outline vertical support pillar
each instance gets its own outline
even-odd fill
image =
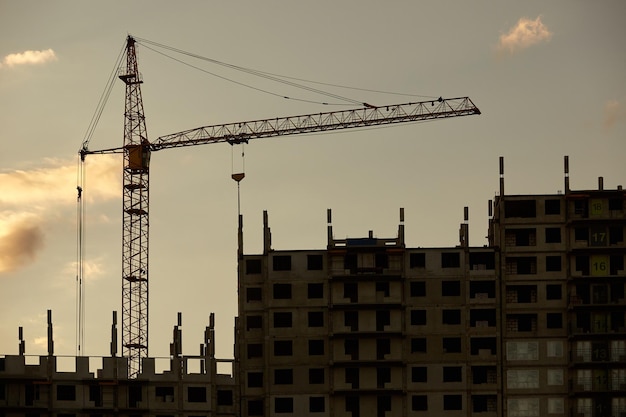
[[[500,197],[504,197],[504,159],[501,155],[499,158],[499,166],[500,184]]]
[[[404,217],[404,208],[400,208],[399,212],[400,220],[399,228],[398,233],[398,242],[403,248],[405,244],[405,238]]]
[[[19,352],[19,356],[24,356],[25,352],[25,342],[23,336],[23,328],[21,325],[18,330],[19,342],[18,350]]]
[[[565,191],[564,191],[566,195],[569,194],[570,189],[569,174],[569,158],[566,154],[566,156],[564,156],[564,185]]]
[[[327,209],[327,247],[331,247],[333,242],[332,218],[332,211],[331,209]]]
[[[264,241],[264,255],[267,255],[271,250],[271,231],[268,225],[268,214],[266,210],[264,210],[263,213],[263,219]]]
[[[117,336],[118,338],[117,331],[117,311],[113,311],[112,316],[111,338],[110,347],[110,351],[111,357],[116,357],[117,355],[117,343],[118,345]]]
[[[53,330],[52,317],[52,312],[51,310],[47,310],[47,332],[48,352],[48,356],[53,356],[54,354]]]

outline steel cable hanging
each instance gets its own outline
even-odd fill
[[[287,80],[292,80],[314,84],[329,86],[339,88],[393,95],[400,95],[410,97],[418,97],[435,98],[435,96],[408,94],[352,87],[335,84],[319,82],[305,79],[281,75],[243,67],[223,62],[162,44],[145,39],[140,38],[136,38],[140,44],[152,51],[160,54],[185,65],[233,83],[272,95],[287,99],[326,105],[344,105],[347,103],[370,106],[362,100],[357,100]],[[190,64],[149,47],[145,44],[148,44],[194,58],[205,61],[270,80],[279,83],[318,94],[334,98],[346,102],[344,103],[335,103],[321,102],[303,99],[293,98],[255,87],[221,76]]]

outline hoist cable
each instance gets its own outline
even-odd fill
[[[125,45],[121,50],[109,77],[106,85],[100,97],[98,104],[85,134],[81,149],[86,150],[91,140],[112,90],[118,70],[124,56]]]

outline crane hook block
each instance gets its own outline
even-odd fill
[[[245,175],[245,173],[235,173],[231,175],[232,179],[239,183],[240,181],[244,179]]]

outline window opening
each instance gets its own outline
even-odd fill
[[[291,284],[283,283],[276,283],[274,284],[273,285],[273,298],[276,299],[291,299],[292,293],[292,291]]]
[[[441,267],[444,268],[456,268],[460,267],[460,253],[456,252],[445,252],[441,253]]]
[[[323,255],[315,254],[309,254],[311,255],[307,255],[307,270],[323,270]]]
[[[426,283],[423,281],[412,281],[414,282],[410,282],[410,296],[413,297],[422,297],[426,296]]]
[[[261,259],[249,259],[247,260],[246,261],[246,273],[247,275],[254,274],[261,274],[262,272],[262,263]]]
[[[409,258],[410,268],[425,268],[425,253],[410,253]]]
[[[273,266],[273,270],[276,271],[290,271],[291,269],[291,255],[275,255],[272,259]]]

